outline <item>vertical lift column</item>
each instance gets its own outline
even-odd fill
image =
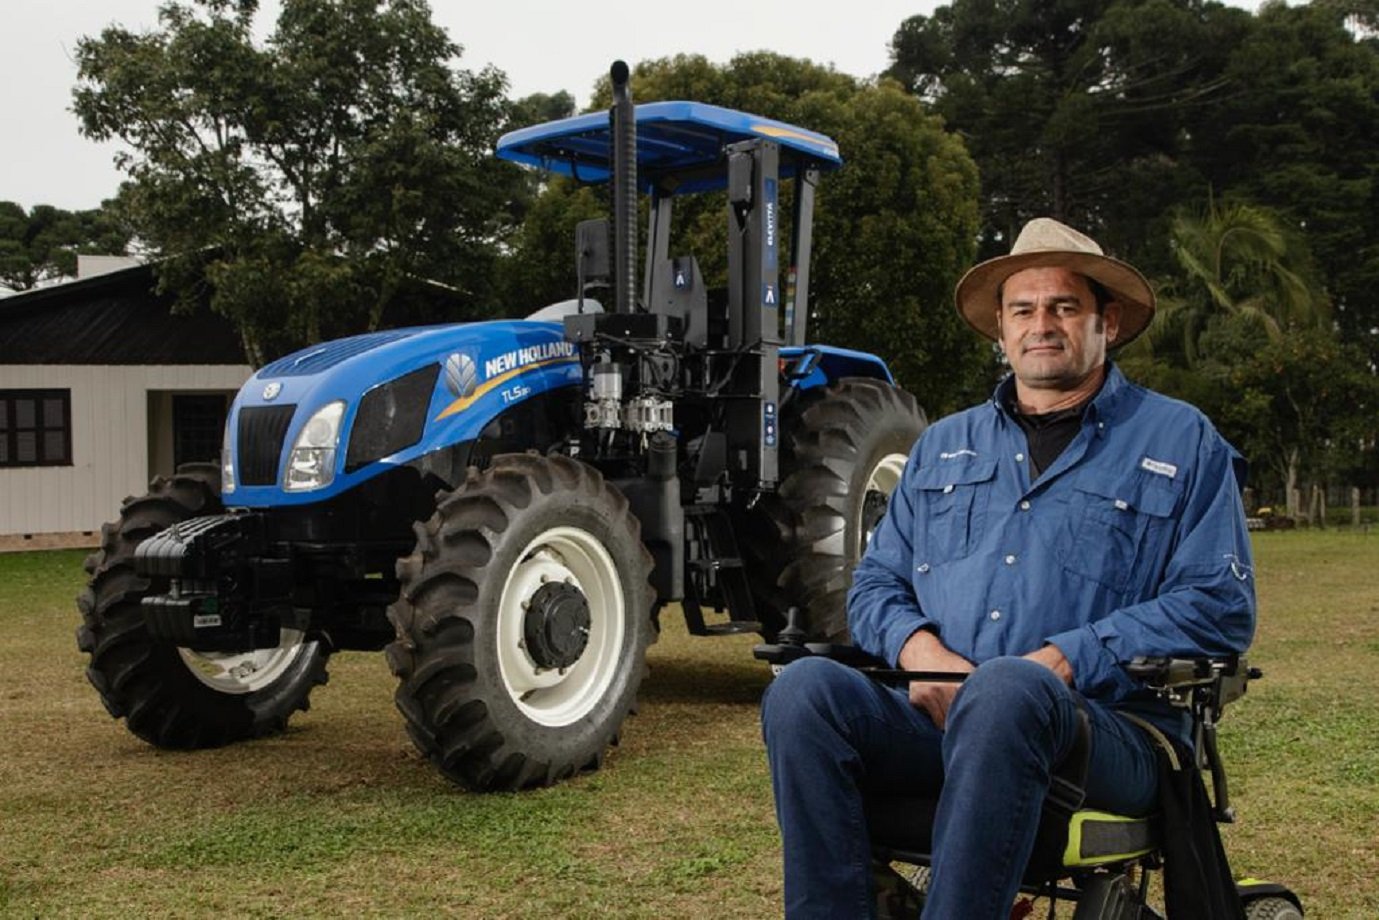
[[[729,295],[729,350],[739,351],[727,415],[727,431],[730,456],[745,456],[746,478],[759,489],[770,489],[778,481],[780,312],[782,292],[779,280],[779,145],[768,140],[750,140],[728,146],[729,239],[728,244]]]

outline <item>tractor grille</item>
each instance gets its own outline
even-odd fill
[[[439,370],[439,364],[432,364],[376,387],[365,394],[352,428],[345,466],[345,472],[351,472],[369,463],[415,444],[421,438],[425,425],[427,412]]]
[[[285,435],[295,410],[295,405],[245,407],[240,409],[238,420],[238,478],[240,483],[247,486],[272,485],[276,483],[279,463]]]

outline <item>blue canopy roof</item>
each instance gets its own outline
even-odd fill
[[[715,173],[695,176],[684,175],[721,165],[724,146],[753,138],[766,138],[779,143],[784,150],[780,166],[782,178],[791,175],[802,165],[827,171],[843,165],[836,143],[825,135],[763,117],[703,103],[672,101],[636,105],[638,181],[648,190],[660,176],[680,174],[688,181],[676,186],[676,192],[701,191],[724,186],[727,171],[720,168]],[[608,112],[602,111],[542,124],[510,132],[499,138],[497,156],[590,183],[607,182],[611,171],[611,130]]]

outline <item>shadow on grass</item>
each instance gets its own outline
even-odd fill
[[[772,676],[767,666],[748,657],[743,661],[711,661],[679,657],[654,659],[650,664],[650,671],[641,688],[640,699],[643,703],[700,703],[757,705]]]

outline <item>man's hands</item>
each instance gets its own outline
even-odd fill
[[[898,658],[899,667],[904,670],[943,671],[970,674],[976,667],[966,659],[946,648],[934,633],[921,629],[912,634],[902,648]],[[941,731],[945,725],[947,713],[960,684],[956,683],[914,682],[909,684],[909,697],[911,704],[925,711]]]
[[[1069,686],[1073,685],[1073,672],[1070,664],[1063,653],[1056,645],[1046,644],[1039,649],[1023,656],[1028,659],[1044,665],[1054,672],[1057,677]]]
[[[971,662],[946,647],[934,633],[922,628],[910,636],[901,650],[897,663],[901,669],[923,671],[947,671],[957,673],[970,673],[976,669]],[[944,729],[948,710],[961,684],[953,682],[926,682],[912,681],[909,686],[909,699],[912,705],[926,712],[940,731]],[[1048,668],[1068,686],[1072,686],[1074,676],[1070,663],[1057,645],[1047,644],[1023,657]]]

